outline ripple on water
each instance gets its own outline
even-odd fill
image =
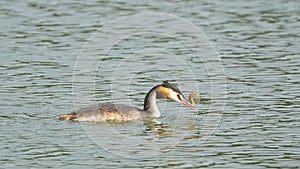
[[[154,2],[149,4],[142,2],[97,2],[92,0],[84,3],[56,2],[49,3],[32,1],[13,3],[1,1],[0,9],[1,24],[0,37],[0,94],[1,150],[0,161],[3,168],[44,168],[48,167],[59,168],[97,167],[108,168],[205,168],[299,168],[300,100],[299,81],[300,77],[299,42],[299,4],[295,1],[280,1],[276,3],[264,1],[242,1],[230,2],[224,1],[204,2]],[[193,52],[184,49],[169,37],[158,38],[154,35],[129,37],[112,48],[108,57],[102,60],[96,79],[96,99],[100,101],[111,101],[114,92],[110,91],[113,69],[125,58],[132,63],[129,70],[139,62],[142,69],[149,65],[156,69],[163,69],[155,66],[164,61],[171,73],[180,73],[180,82],[187,88],[182,90],[186,96],[190,91],[189,84],[191,80],[185,73],[183,68],[172,65],[170,53],[183,59],[192,70],[196,72],[198,88],[204,99],[200,106],[196,119],[191,111],[181,115],[174,111],[182,107],[174,103],[167,103],[170,107],[165,110],[160,124],[129,123],[112,125],[111,127],[134,138],[145,139],[158,142],[175,137],[177,132],[182,135],[189,133],[178,145],[156,156],[141,159],[123,158],[97,146],[86,134],[79,123],[57,121],[59,115],[73,111],[72,94],[72,74],[77,55],[84,42],[100,27],[119,17],[133,13],[146,11],[167,12],[184,18],[205,30],[221,54],[221,60],[226,72],[227,82],[226,107],[219,126],[214,135],[205,142],[197,142],[203,138],[202,125],[209,113],[212,92],[209,79],[214,75],[208,75],[202,59],[193,56]],[[129,93],[120,98],[142,108],[141,100],[151,84],[160,82],[169,76],[162,76],[155,71],[142,70],[133,72],[137,77],[132,82],[130,88],[122,88],[117,92]],[[150,148],[135,141],[137,146],[132,155],[150,155],[144,153]],[[199,122],[197,126],[188,125],[187,121],[175,123],[176,117],[191,118]],[[102,130],[98,124],[89,124],[91,128]],[[115,82],[117,87],[128,87],[120,82]],[[118,140],[112,143],[117,145],[111,148],[117,152]],[[130,147],[119,147],[131,151]],[[129,81],[122,76],[122,80]],[[146,56],[137,58],[133,56]]]

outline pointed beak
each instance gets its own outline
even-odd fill
[[[193,110],[197,110],[197,107],[193,106],[193,105],[183,98],[182,97],[181,103],[185,105],[187,107]]]

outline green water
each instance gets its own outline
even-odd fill
[[[81,167],[100,168],[299,168],[300,152],[300,95],[299,88],[300,74],[299,1],[207,1],[197,2],[181,1],[169,2],[119,1],[113,2],[92,0],[84,2],[65,1],[61,2],[42,2],[33,0],[26,2],[0,1],[0,60],[0,115],[1,135],[0,168],[77,168]],[[85,44],[98,29],[123,16],[135,14],[140,12],[157,12],[170,14],[189,21],[204,32],[218,51],[220,59],[216,62],[222,64],[226,78],[226,94],[220,99],[226,103],[223,111],[213,112],[214,90],[211,82],[215,77],[207,66],[215,63],[202,58],[210,53],[204,49],[200,57],[173,38],[164,35],[148,34],[131,36],[112,47],[104,59],[96,58],[95,89],[91,92],[97,102],[113,101],[142,107],[144,95],[154,85],[168,78],[178,85],[186,96],[192,91],[199,91],[204,99],[199,106],[199,112],[193,112],[174,102],[160,101],[159,106],[163,116],[155,122],[103,123],[78,123],[57,121],[57,117],[89,102],[82,97],[74,97],[73,75],[78,65],[78,57],[88,53],[79,53]],[[215,122],[216,128],[208,128],[214,135],[205,135],[206,122]],[[87,83],[85,74],[75,74],[79,84]],[[111,129],[125,137],[120,138],[110,133]],[[218,115],[216,119],[209,121],[214,112]],[[108,34],[118,30],[113,28]]]

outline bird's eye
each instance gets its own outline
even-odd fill
[[[180,94],[177,94],[178,99],[181,101],[181,98]]]

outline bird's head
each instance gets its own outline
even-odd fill
[[[187,107],[194,110],[197,110],[197,108],[188,102],[184,97],[180,91],[176,86],[172,84],[167,81],[164,81],[160,86],[159,84],[158,88],[159,93],[158,91],[159,96],[157,97],[163,98],[170,99],[181,103]]]

